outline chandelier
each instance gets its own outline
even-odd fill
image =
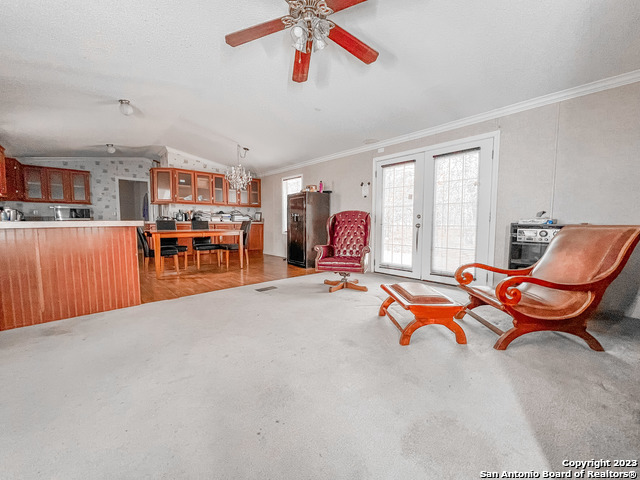
[[[289,4],[289,15],[282,17],[282,21],[286,28],[292,27],[291,32],[294,48],[301,52],[307,53],[307,46],[308,42],[313,42],[314,50],[320,50],[326,47],[327,43],[327,38],[331,30],[335,25],[330,21],[325,18],[334,12],[328,6],[325,0],[287,0]]]
[[[252,179],[251,173],[242,166],[240,162],[240,158],[245,158],[247,153],[250,149],[237,145],[237,155],[238,165],[230,167],[225,174],[225,177],[231,189],[238,190],[245,190]]]

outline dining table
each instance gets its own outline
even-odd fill
[[[237,237],[238,251],[239,255],[240,269],[244,268],[243,260],[244,256],[243,234],[243,230],[215,229],[207,230],[172,230],[152,231],[151,234],[155,252],[157,252],[154,256],[156,275],[158,279],[162,277],[161,258],[163,257],[159,254],[161,247],[161,238],[188,238],[211,237],[219,237],[228,236]]]

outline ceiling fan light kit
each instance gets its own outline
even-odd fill
[[[297,82],[307,81],[311,54],[312,50],[321,50],[327,46],[327,38],[333,41],[366,64],[372,63],[378,58],[379,53],[325,17],[337,12],[368,0],[287,0],[290,14],[225,36],[226,43],[233,47],[255,40],[276,32],[289,28],[295,50],[293,80]]]

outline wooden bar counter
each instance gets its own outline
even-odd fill
[[[4,330],[137,305],[141,304],[137,253],[136,227],[143,226],[143,222],[124,221],[53,221],[49,222],[0,222],[0,330]]]

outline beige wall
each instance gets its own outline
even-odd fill
[[[507,236],[509,224],[519,218],[533,216],[537,211],[545,210],[564,224],[585,222],[597,224],[640,224],[640,82],[533,109],[431,136],[386,147],[384,153],[373,151],[263,177],[263,209],[265,220],[265,253],[286,257],[286,239],[281,230],[281,178],[302,172],[305,184],[317,184],[321,178],[332,191],[332,212],[348,209],[372,210],[372,198],[363,199],[360,194],[360,182],[372,182],[373,160],[377,156],[393,154],[498,130],[500,135],[496,223],[495,264],[506,267],[508,252]],[[611,305],[612,309],[629,311],[639,304],[636,297],[627,293],[624,297],[627,305]],[[625,278],[625,271],[616,284],[631,282],[637,292],[637,283]],[[639,262],[636,254],[628,270],[633,272]],[[639,306],[633,315],[640,316]]]

